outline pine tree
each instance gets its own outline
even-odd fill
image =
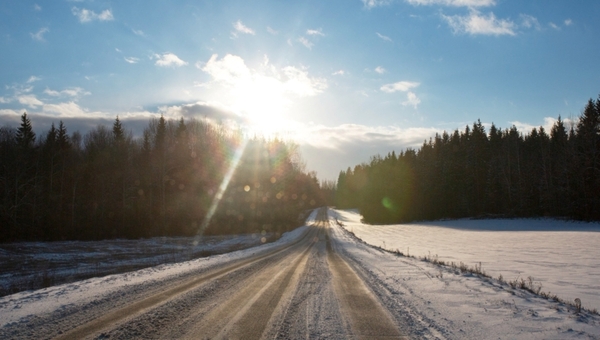
[[[17,131],[16,136],[16,141],[20,148],[24,150],[32,148],[35,141],[35,133],[33,132],[31,123],[28,117],[26,111],[21,117],[21,124]]]

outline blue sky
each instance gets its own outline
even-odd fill
[[[426,0],[190,1],[21,0],[0,5],[0,125],[17,125],[21,114],[27,110],[37,131],[45,131],[51,122],[64,121],[69,131],[85,131],[98,123],[109,124],[117,114],[128,128],[137,134],[150,117],[203,118],[297,141],[308,169],[316,171],[321,179],[336,179],[339,171],[364,161],[375,154],[417,146],[437,132],[461,129],[479,119],[485,124],[507,128],[514,124],[524,132],[535,126],[549,127],[557,117],[576,118],[589,98],[600,94],[599,2],[563,0]]]

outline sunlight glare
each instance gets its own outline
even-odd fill
[[[197,232],[192,245],[197,246],[199,243],[199,241],[202,236],[204,231],[208,226],[219,204],[222,199],[225,192],[238,165],[241,158],[244,153],[247,143],[247,139],[243,139],[235,154],[234,155],[229,168],[220,185],[218,190],[213,199],[210,207],[200,227]]]

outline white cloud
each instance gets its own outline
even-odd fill
[[[556,30],[560,30],[560,27],[554,23],[552,21],[551,23],[550,21],[549,26],[552,28]]]
[[[527,28],[533,28],[537,30],[541,30],[541,26],[538,20],[534,17],[529,15],[523,14],[520,15],[521,21],[521,26]]]
[[[342,76],[346,74],[346,72],[345,71],[340,69],[341,70],[339,70],[335,72],[331,74],[333,75],[340,75]]]
[[[473,35],[497,35],[495,36],[504,35],[516,35],[515,30],[516,26],[511,20],[498,19],[491,12],[486,16],[475,10],[471,10],[470,14],[466,16],[461,16],[457,15],[453,16],[446,16],[442,14],[442,16],[448,23],[455,33],[467,33]]]
[[[81,23],[85,23],[93,21],[110,21],[114,20],[113,14],[112,14],[111,10],[105,10],[100,13],[97,13],[91,10],[85,9],[80,9],[74,6],[71,11],[73,15],[77,17]]]
[[[141,36],[145,36],[145,34],[142,30],[138,30],[132,29],[132,32],[136,35]]]
[[[406,0],[409,4],[416,5],[436,5],[458,7],[468,7],[472,8],[477,7],[487,7],[495,5],[495,0]]]
[[[417,87],[421,84],[417,82],[403,81],[402,81],[390,84],[386,84],[381,87],[380,90],[387,93],[392,93],[400,91],[402,92],[406,92],[413,88]]]
[[[407,96],[407,100],[403,102],[402,103],[403,106],[411,106],[415,108],[416,110],[417,106],[421,103],[421,101],[416,95],[416,94],[410,91],[408,91]]]
[[[27,83],[32,83],[38,81],[39,81],[42,79],[36,76],[31,76],[27,81]]]
[[[320,28],[316,30],[312,29],[308,29],[306,33],[307,35],[320,36],[325,36],[324,32],[323,34],[321,28]]]
[[[232,97],[254,103],[275,101],[279,100],[276,107],[285,107],[288,103],[289,95],[304,97],[314,96],[323,92],[327,87],[326,80],[310,76],[306,69],[290,66],[280,68],[264,63],[259,70],[249,69],[241,57],[229,54],[220,59],[215,53],[203,66],[198,62],[197,67],[211,76],[212,82],[223,86],[231,92]]]
[[[376,35],[383,40],[386,41],[392,42],[392,39],[387,36],[383,35],[378,32],[376,32]]]
[[[161,55],[157,54],[154,54],[153,58],[156,59],[155,65],[162,67],[179,67],[183,66],[188,65],[188,63],[182,60],[177,56],[172,53],[168,52]]]
[[[402,106],[411,106],[416,109],[421,102],[421,101],[414,92],[410,91],[413,88],[419,87],[420,83],[416,82],[404,81],[383,85],[380,90],[387,93],[402,92],[407,92],[407,97],[406,101],[402,102]]]
[[[301,37],[297,40],[303,45],[310,50],[314,44],[304,37]]]
[[[124,57],[124,59],[127,63],[134,64],[138,63],[139,62],[139,58],[133,57]]]
[[[36,95],[21,95],[23,96],[18,96],[17,99],[19,102],[21,104],[29,106],[31,108],[35,108],[39,106],[44,105],[44,103],[39,100],[34,96]]]
[[[43,27],[45,28],[41,28],[38,32],[34,33],[30,33],[31,36],[33,40],[40,41],[45,41],[44,38],[44,34],[50,31],[49,30],[47,27]]]
[[[387,5],[388,5],[393,1],[391,0],[361,0],[363,3],[364,7],[370,9],[376,7]]]
[[[244,34],[248,34],[255,35],[255,31],[251,29],[246,26],[239,20],[233,24],[233,26],[237,32],[243,33]]]
[[[216,102],[206,102],[200,101],[198,102],[189,104],[159,107],[159,111],[166,117],[177,119],[181,117],[187,118],[208,119],[215,121],[228,120],[240,123],[244,123],[245,121],[244,117],[240,116],[221,104]]]
[[[379,74],[384,74],[386,71],[386,69],[380,66],[377,66],[374,71]]]
[[[272,28],[268,26],[267,27],[267,32],[273,35],[277,35],[278,33],[278,31],[277,31]]]
[[[12,99],[3,97],[0,97],[0,103],[4,104],[12,102]]]
[[[571,26],[573,23],[574,22],[570,19],[566,19],[564,22],[565,26]]]
[[[34,10],[37,11],[41,11],[42,9],[42,7],[37,4],[34,4]]]
[[[61,91],[52,90],[47,88],[44,91],[45,94],[56,97],[63,96],[74,97],[78,97],[84,95],[90,95],[91,93],[79,87],[72,87]]]

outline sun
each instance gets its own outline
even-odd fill
[[[290,102],[281,83],[275,79],[268,77],[254,77],[250,79],[240,81],[236,84],[233,95],[234,101],[234,109],[246,118],[249,128],[254,131],[267,136],[273,136],[280,132],[284,129],[286,112],[289,106]]]

